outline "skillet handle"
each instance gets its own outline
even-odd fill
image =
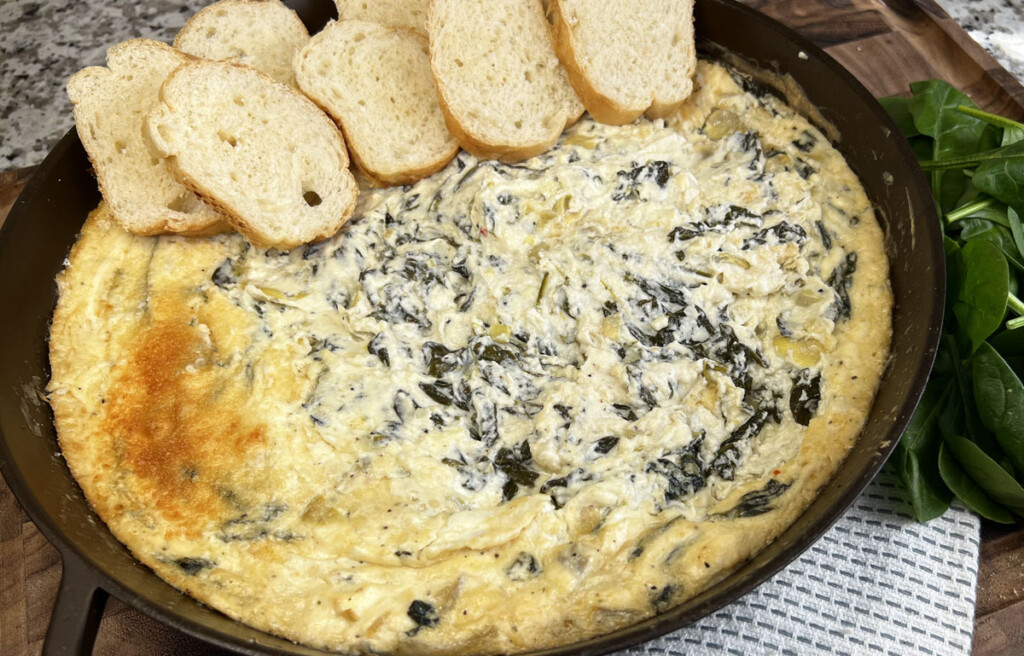
[[[108,594],[100,588],[92,572],[75,554],[62,553],[63,569],[60,586],[45,638],[42,652],[43,656],[89,656],[92,652]]]

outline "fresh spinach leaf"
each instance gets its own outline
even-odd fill
[[[981,119],[993,126],[998,128],[1002,128],[1002,136],[1001,145],[1004,146],[1024,140],[1024,124],[1019,123],[1008,118],[964,106],[960,106],[957,110],[963,113]]]
[[[998,246],[1009,264],[1019,271],[1024,271],[1024,258],[1020,253],[1009,229],[986,219],[964,219],[958,222],[961,227],[960,238],[966,240],[978,239],[990,242]]]
[[[967,474],[994,500],[1019,515],[1024,514],[1024,488],[995,460],[988,455],[974,442],[959,436],[946,436],[944,444]]]
[[[926,136],[916,136],[909,139],[910,146],[916,157],[920,162],[931,158],[934,148],[933,144],[934,140]]]
[[[985,240],[972,240],[967,242],[961,250],[964,262],[964,275],[953,308],[962,347],[971,355],[999,328],[1005,314],[1009,283],[1008,264],[999,247]]]
[[[1011,206],[1007,206],[1007,217],[1009,221],[1014,243],[1017,249],[1018,255],[1024,259],[1024,227],[1016,210]]]
[[[948,403],[955,386],[954,381],[941,382],[933,379],[929,383],[896,450],[897,469],[911,502],[916,517],[919,522],[926,522],[944,513],[953,497],[941,478],[937,463],[938,451],[942,443],[942,434],[938,427],[938,418],[944,405]]]
[[[938,465],[933,454],[919,455],[902,446],[902,442],[897,448],[895,455],[899,475],[909,498],[916,520],[923,523],[942,515],[948,509],[953,495],[939,475]],[[935,470],[933,474],[928,470]]]
[[[947,354],[948,360],[952,366],[954,385],[948,401],[943,406],[938,418],[938,427],[946,440],[956,436],[966,436],[992,458],[1000,462],[1006,458],[998,443],[978,416],[973,391],[970,368],[966,367],[960,357],[960,353],[952,336],[946,335],[943,341],[943,351]]]
[[[968,97],[941,80],[928,80],[910,84],[913,96],[907,105],[919,132],[934,139],[932,159],[937,160],[965,155],[992,148],[996,143],[995,132],[983,121],[957,111],[958,106],[976,107]],[[943,212],[949,211],[963,192],[967,179],[961,168],[947,171],[932,171],[931,176],[933,194],[938,201]]]
[[[983,344],[972,359],[972,374],[975,402],[982,421],[995,435],[997,440],[1016,471],[1024,472],[1024,385],[1008,364],[990,344]]]
[[[910,98],[899,96],[880,98],[879,102],[893,120],[902,134],[906,137],[909,138],[921,135],[914,122],[914,119],[910,109]]]
[[[944,482],[962,502],[972,510],[985,518],[999,523],[1010,524],[1014,522],[1013,515],[988,496],[970,477],[967,473],[958,463],[944,443],[940,448],[938,459],[938,467]]]
[[[953,309],[963,284],[965,272],[965,263],[961,248],[957,241],[947,236],[943,240],[946,265],[947,280],[946,289],[946,302],[945,309],[947,317],[947,331],[950,324],[949,317],[953,314]]]
[[[937,452],[938,447],[943,435],[936,424],[942,408],[950,401],[955,385],[955,381],[940,381],[933,378],[928,384],[901,440],[901,444],[911,451],[916,452]]]
[[[893,460],[918,520],[924,522],[944,512],[953,493],[981,516],[1007,524],[1015,520],[1011,512],[1024,517],[1024,344],[1024,303],[1016,294],[1024,278],[1024,124],[979,110],[966,96],[940,80],[928,80],[911,84],[912,98],[887,98],[881,102],[909,142],[923,169],[929,173],[933,196],[942,221],[947,274],[946,326],[932,376]]]
[[[1024,142],[1020,142],[1001,149],[1006,158],[982,162],[978,165],[972,177],[972,182],[977,189],[1011,206],[1018,207],[1024,207]]]

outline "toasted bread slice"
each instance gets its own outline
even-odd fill
[[[426,22],[429,0],[334,0],[338,11],[339,21],[352,20],[363,20],[377,23],[391,27],[411,29],[426,35]]]
[[[567,126],[576,121],[582,113],[583,108],[555,55],[541,0],[431,0],[427,23],[430,42],[431,65],[449,130],[465,149],[480,157],[517,161],[547,150]]]
[[[613,4],[605,0],[551,0],[555,49],[568,74],[573,87],[594,119],[608,124],[623,124],[631,122],[644,113],[652,117],[663,117],[675,110],[691,93],[696,60],[693,30],[692,0],[630,0]]]
[[[364,21],[343,21],[329,24],[296,55],[295,68],[299,88],[333,117],[341,126],[355,164],[376,183],[386,185],[411,183],[442,168],[457,154],[459,145],[446,128],[431,74],[427,37],[406,29],[395,29]]]
[[[160,86],[171,72],[191,58],[162,43],[144,39],[134,39],[112,46],[107,53],[107,67],[89,67],[78,72],[67,81],[66,89],[71,100],[79,136],[94,167],[99,187],[111,211],[121,225],[133,233],[151,235],[166,233],[207,234],[227,229],[222,216],[176,180],[162,159],[151,153],[143,137],[143,125],[147,114],[157,101]]]
[[[147,135],[185,185],[222,211],[232,225],[256,246],[286,249],[333,235],[352,213],[358,193],[358,187],[348,168],[349,161],[343,137],[333,122],[301,93],[249,67],[235,63],[200,60],[183,65],[170,76],[160,90],[160,100],[147,121]]]
[[[283,83],[294,85],[293,59],[297,50],[309,40],[309,34],[296,13],[277,0],[220,0],[203,9],[190,18],[175,37],[174,45],[177,49],[201,58],[216,60],[232,59],[261,71]]]

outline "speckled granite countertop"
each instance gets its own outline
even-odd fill
[[[114,43],[134,37],[146,37],[169,42],[188,17],[213,0],[0,0],[0,170],[39,164],[48,151],[72,124],[71,107],[63,88],[64,80],[83,66],[104,64],[106,49]],[[1024,0],[936,0],[1009,70],[1024,81]]]

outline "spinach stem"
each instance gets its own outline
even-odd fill
[[[956,209],[946,214],[947,221],[951,223],[963,218],[967,217],[976,212],[991,206],[997,202],[994,198],[989,197],[982,200],[973,202]]]
[[[969,107],[964,105],[959,105],[956,109],[960,112],[981,120],[1001,128],[1016,128],[1024,130],[1024,124],[1019,123],[1010,119],[983,111],[976,108]]]
[[[1024,160],[1024,154],[1008,155],[1002,155],[996,153],[978,154],[967,156],[944,159],[920,161],[921,170],[929,171],[948,170],[960,168],[966,168],[975,167],[982,163],[992,161],[1013,161]]]
[[[1024,316],[1020,316],[1008,321],[1006,324],[1006,330],[1013,330],[1019,328],[1024,327]]]
[[[1019,315],[1024,315],[1024,301],[1022,301],[1012,293],[1008,293],[1007,305],[1016,313]]]

